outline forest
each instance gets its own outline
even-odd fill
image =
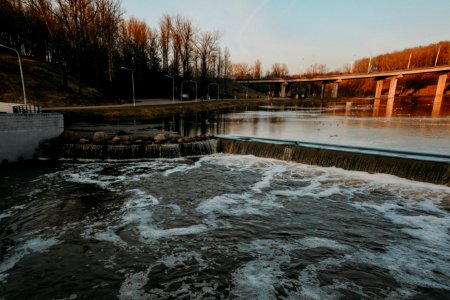
[[[221,79],[226,78],[230,55],[228,49],[222,49],[220,45],[220,32],[203,31],[196,27],[191,20],[180,15],[164,15],[160,18],[158,28],[150,28],[145,22],[132,17],[125,19],[120,0],[0,0],[0,44],[16,49],[23,56],[57,66],[60,77],[59,84],[62,89],[68,89],[68,74],[75,74],[78,84],[75,92],[82,96],[84,85],[102,87],[113,95],[121,97],[129,91],[130,71],[133,72],[136,88],[136,97],[171,97],[173,80],[177,91],[182,83],[191,90],[198,84],[198,94],[203,96],[212,82],[223,90],[227,84],[217,85]],[[211,91],[217,93],[217,88],[211,88]]]

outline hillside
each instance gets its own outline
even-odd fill
[[[72,76],[68,75],[68,89],[62,89],[62,77],[56,68],[52,65],[27,58],[22,58],[22,64],[27,100],[28,104],[38,105],[46,107],[57,106],[68,106],[98,104],[116,102],[120,102],[120,100],[111,99],[103,92],[93,87],[83,86],[82,93],[82,97],[77,94],[77,86],[76,79]],[[17,57],[7,54],[1,50],[0,55],[0,102],[23,103],[23,96],[20,72]]]
[[[76,77],[68,75],[68,89],[62,89],[62,77],[58,69],[51,64],[33,60],[29,58],[22,58],[22,65],[26,91],[26,95],[28,104],[37,105],[44,107],[71,106],[96,105],[107,104],[129,103],[129,100],[125,100],[118,97],[111,96],[114,91],[110,91],[106,88],[98,87],[94,87],[83,85],[82,92],[82,96],[78,96],[78,87]],[[19,66],[17,61],[17,57],[4,53],[0,48],[0,102],[19,103],[23,103],[23,96]],[[250,98],[257,98],[263,94],[247,88],[240,84],[236,83],[232,80],[227,80],[227,85],[228,97],[244,98],[247,91]],[[221,91],[226,87],[221,86]]]

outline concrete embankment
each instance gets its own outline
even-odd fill
[[[35,158],[38,154],[41,144],[47,140],[59,136],[64,130],[64,119],[62,114],[58,113],[44,113],[40,114],[0,114],[0,139],[1,143],[0,152],[0,163],[13,162]]]

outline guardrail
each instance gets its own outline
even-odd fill
[[[32,105],[18,105],[12,107],[13,111],[13,113],[27,114],[32,113],[41,113],[42,111],[41,107],[40,106]]]
[[[10,103],[0,102],[0,113],[16,114],[20,113],[23,114],[38,113],[42,113],[42,109],[40,106],[32,105],[23,105],[15,103]]]

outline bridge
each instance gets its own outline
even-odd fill
[[[337,98],[339,84],[344,80],[373,78],[376,82],[375,101],[379,100],[381,97],[384,80],[389,78],[390,84],[388,95],[388,103],[394,99],[398,79],[406,75],[410,75],[428,73],[438,73],[439,75],[435,97],[435,102],[441,102],[444,94],[447,78],[450,71],[450,65],[442,66],[410,69],[364,73],[350,73],[334,75],[313,76],[305,78],[267,79],[262,79],[238,80],[239,83],[246,84],[251,84],[270,83],[281,84],[281,97],[286,97],[286,86],[291,83],[308,82],[321,82],[321,98],[324,98],[325,85],[331,83],[333,86],[331,96],[333,98]]]

